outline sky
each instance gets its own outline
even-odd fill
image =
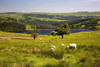
[[[75,12],[90,11],[88,12],[95,11],[100,11],[100,0],[0,0],[0,13],[3,12],[45,12],[49,13],[47,12],[52,13],[62,13]]]

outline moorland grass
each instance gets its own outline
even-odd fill
[[[26,34],[12,33],[4,32],[0,32],[0,67],[100,67],[100,35],[96,34],[99,33],[100,33],[99,31],[93,31],[91,32],[85,32],[75,33],[68,35],[64,35],[64,39],[60,39],[62,38],[59,36],[55,36],[41,35],[35,40],[30,36],[32,35]],[[71,43],[76,43],[77,45],[77,49],[67,49],[67,46]],[[53,49],[51,52],[50,47],[51,45],[55,45],[57,47]],[[63,48],[61,45],[62,43],[66,45]],[[42,38],[42,40],[39,39]]]

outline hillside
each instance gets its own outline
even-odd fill
[[[66,23],[68,23],[71,29],[90,29],[94,27],[92,26],[99,26],[99,24],[97,24],[100,20],[100,12],[83,12],[69,13],[23,13],[11,12],[13,13],[9,12],[7,13],[1,13],[0,16],[0,23],[6,22],[10,22],[19,23],[26,25],[30,25],[30,28],[32,28],[36,27],[38,29],[45,29],[43,28],[49,29],[53,29],[52,26],[52,25],[55,26]],[[94,23],[92,22],[95,21]]]
[[[0,32],[0,67],[6,67],[4,66],[11,67],[99,67],[100,65],[100,35],[100,31],[95,31],[90,32],[84,32],[71,34],[66,36],[65,34],[64,39],[59,38],[59,36],[53,36],[41,35],[35,40],[34,41],[30,34],[26,34],[10,33],[4,32]],[[68,51],[67,46],[72,43],[76,43],[77,45],[77,49],[69,49]],[[50,47],[51,45],[55,45],[56,48],[52,51],[50,51]],[[66,45],[63,48],[61,45],[62,43]],[[39,39],[42,38],[42,40]],[[58,39],[55,39],[56,38]]]

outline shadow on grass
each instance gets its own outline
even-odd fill
[[[93,51],[91,52],[96,51],[100,51],[100,47],[98,46],[92,45],[94,46],[90,45],[92,46],[82,45],[80,45],[76,48],[81,50],[82,49],[86,51],[91,51],[89,52]]]
[[[64,62],[60,61],[62,62],[60,62],[53,64],[49,63],[44,66],[45,67],[70,67],[68,63]]]
[[[51,57],[57,59],[62,59],[64,54],[64,52],[62,51],[43,51],[43,50],[39,52],[39,54]],[[39,56],[38,55],[38,57],[39,57]]]

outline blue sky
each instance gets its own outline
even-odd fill
[[[59,13],[73,12],[86,11],[100,11],[100,0],[0,0],[0,12],[44,12]]]

